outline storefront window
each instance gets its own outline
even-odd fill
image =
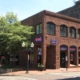
[[[47,25],[47,34],[55,34],[55,26],[52,22],[48,22]]]
[[[74,64],[74,53],[72,52],[70,52],[70,64]]]
[[[80,65],[80,46],[78,49],[78,62]]]
[[[75,64],[75,54],[76,48],[77,47],[74,46],[70,47],[70,64],[76,65]]]
[[[67,27],[65,25],[61,25],[60,28],[60,36],[67,36]]]

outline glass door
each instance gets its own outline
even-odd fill
[[[60,52],[60,67],[64,68],[66,63],[65,58],[65,52]]]

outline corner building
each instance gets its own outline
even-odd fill
[[[58,69],[64,67],[62,68],[76,67],[80,67],[80,20],[78,19],[66,16],[56,13],[54,13],[49,11],[43,10],[45,11],[42,11],[28,18],[21,21],[22,25],[28,25],[33,26],[35,33],[32,39],[34,43],[35,47],[34,45],[34,51],[33,55],[34,53],[33,65],[36,69],[38,65],[39,64],[43,64],[45,65],[45,69]]]

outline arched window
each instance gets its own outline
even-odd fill
[[[73,27],[71,27],[70,30],[70,37],[75,38],[76,38],[76,29]]]
[[[78,29],[78,38],[80,38],[80,29]]]
[[[60,36],[67,36],[67,27],[65,25],[61,25],[60,28]]]
[[[47,22],[47,34],[55,34],[55,24],[54,24],[51,22]]]

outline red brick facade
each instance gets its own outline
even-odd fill
[[[38,66],[38,48],[42,48],[41,63],[45,65],[45,69],[48,68],[60,68],[62,63],[61,62],[60,55],[61,57],[61,52],[60,47],[61,45],[65,45],[67,46],[67,50],[65,51],[63,52],[65,52],[65,56],[64,59],[67,55],[68,57],[68,61],[65,61],[65,68],[66,66],[68,67],[79,67],[78,57],[79,57],[78,55],[79,51],[78,53],[78,49],[80,46],[80,39],[78,39],[78,30],[80,27],[80,20],[73,18],[69,17],[59,14],[47,11],[43,11],[30,17],[20,22],[24,25],[29,25],[34,27],[34,32],[35,30],[35,26],[40,23],[42,23],[42,34],[36,35],[35,33],[33,41],[35,45],[34,48],[34,60],[33,64],[35,68],[36,67]],[[55,24],[55,35],[50,35],[46,34],[46,24],[47,22],[51,22]],[[67,26],[68,30],[68,36],[66,37],[61,37],[60,34],[60,25],[64,25],[63,24]],[[76,48],[76,49],[74,53],[74,65],[72,66],[70,64],[70,48],[71,46],[75,46]],[[73,26],[76,30],[76,38],[70,38],[70,27],[72,27]],[[38,42],[38,43],[34,41],[34,40],[36,36],[41,36],[42,38],[42,42]],[[58,44],[54,45],[50,45],[50,40],[53,39],[54,39],[58,41]]]

